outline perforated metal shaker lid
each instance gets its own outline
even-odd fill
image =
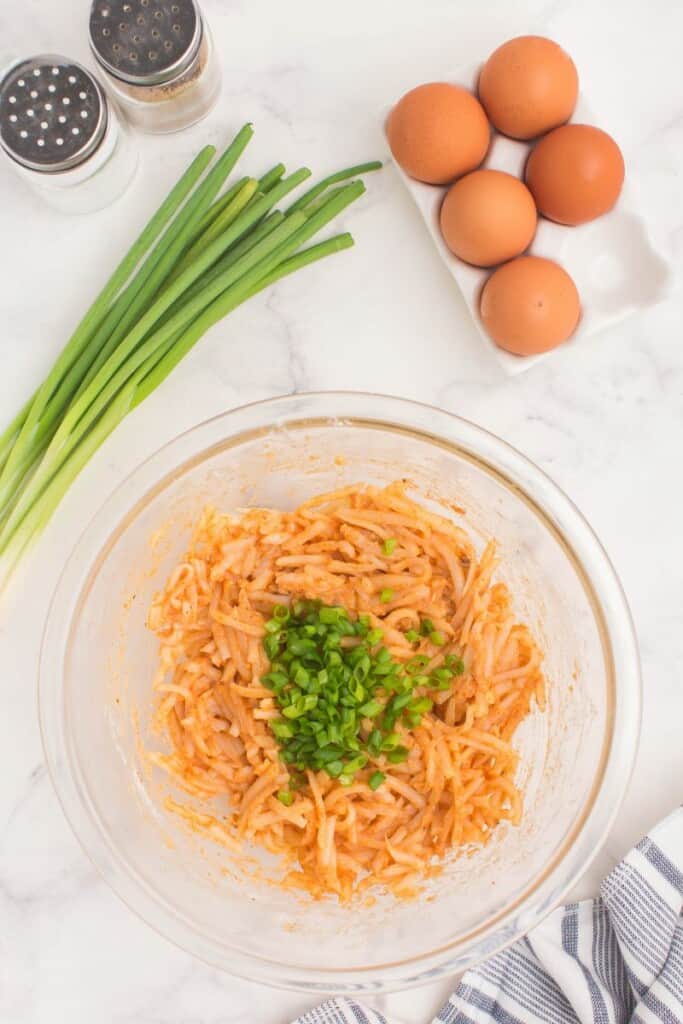
[[[60,172],[81,164],[95,152],[105,134],[107,123],[107,102],[96,80],[80,65],[62,56],[49,54],[35,56],[12,66],[0,83],[0,143],[9,156],[27,168],[48,173]]]
[[[166,84],[181,75],[190,67],[198,52],[202,36],[202,19],[194,0],[93,0],[89,26],[91,48],[96,58],[105,69],[117,78],[134,85],[146,86]]]

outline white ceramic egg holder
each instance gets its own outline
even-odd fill
[[[604,328],[616,323],[634,311],[658,304],[668,292],[672,276],[670,264],[653,246],[634,197],[627,164],[625,185],[616,207],[605,216],[579,227],[566,227],[539,217],[537,232],[528,250],[530,254],[553,259],[566,269],[575,282],[581,299],[582,315],[576,332],[567,344],[580,345]],[[516,374],[551,356],[552,352],[524,357],[509,354],[496,346],[485,331],[479,312],[481,290],[492,270],[472,266],[454,256],[443,241],[439,225],[439,211],[448,187],[424,184],[409,177],[396,165],[399,175],[420,211],[440,255],[458,285],[482,338],[507,373]],[[508,172],[522,178],[531,144],[510,139],[493,131],[490,149],[482,166]],[[464,86],[475,94],[481,65],[477,64],[435,79]],[[580,94],[572,122],[592,124],[609,131],[609,127],[596,118]]]

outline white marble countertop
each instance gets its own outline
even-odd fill
[[[683,796],[682,592],[680,567],[683,557],[681,452],[683,441],[683,302],[679,294],[575,350],[570,346],[521,377],[507,378],[484,350],[410,200],[390,167],[369,182],[369,194],[345,219],[358,241],[355,249],[276,286],[215,328],[157,393],[120,427],[82,475],[59,513],[74,539],[101,499],[137,462],[179,431],[219,411],[259,398],[295,390],[338,388],[376,390],[436,403],[493,430],[538,462],[572,496],[601,537],[623,580],[636,622],[642,652],[645,692],[642,744],[628,796],[610,838],[579,889],[590,894],[611,864]],[[630,173],[638,179],[644,214],[657,241],[679,265],[683,252],[683,217],[680,194],[683,147],[682,7],[671,0],[594,2],[434,0],[349,0],[343,5],[262,0],[205,0],[205,9],[223,57],[225,80],[221,104],[203,124],[176,136],[140,139],[141,164],[134,186],[116,205],[98,215],[69,219],[48,211],[3,164],[0,168],[1,263],[0,284],[0,411],[4,422],[45,373],[74,323],[142,219],[201,143],[225,141],[246,119],[256,124],[250,166],[305,162],[320,173],[386,152],[375,114],[407,87],[487,52],[510,35],[538,31],[559,39],[576,59],[585,93],[623,147]],[[96,875],[62,816],[45,770],[37,725],[35,692],[38,649],[46,607],[64,552],[50,545],[50,530],[2,602],[0,650],[6,710],[0,721],[0,1022],[17,1024],[283,1024],[312,1003],[310,997],[277,993],[224,976],[171,946],[130,913]],[[19,55],[51,50],[85,58],[86,0],[28,0],[0,7],[0,47]],[[442,985],[376,1001],[399,1024],[427,1022],[450,986]]]

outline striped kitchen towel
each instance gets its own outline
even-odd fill
[[[555,911],[527,937],[468,972],[432,1024],[629,1024],[683,1024],[683,808],[679,808],[639,843],[602,883],[599,899],[569,904]],[[293,1024],[390,1024],[382,1016],[349,999],[336,998],[303,1015]]]

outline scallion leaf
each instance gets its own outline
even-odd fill
[[[115,271],[32,399],[18,412],[0,438],[0,551],[4,556],[3,569],[8,572],[31,540],[43,528],[76,476],[122,419],[155,389],[214,323],[269,285],[315,261],[349,247],[353,241],[348,232],[302,249],[317,232],[365,191],[361,181],[353,181],[329,192],[328,185],[381,165],[369,164],[341,171],[313,187],[286,215],[273,207],[311,173],[304,167],[283,179],[284,168],[280,163],[260,179],[244,177],[216,198],[254,131],[247,124],[199,182],[215,151],[209,146],[202,152],[169,195]],[[271,657],[273,643],[265,651]]]

